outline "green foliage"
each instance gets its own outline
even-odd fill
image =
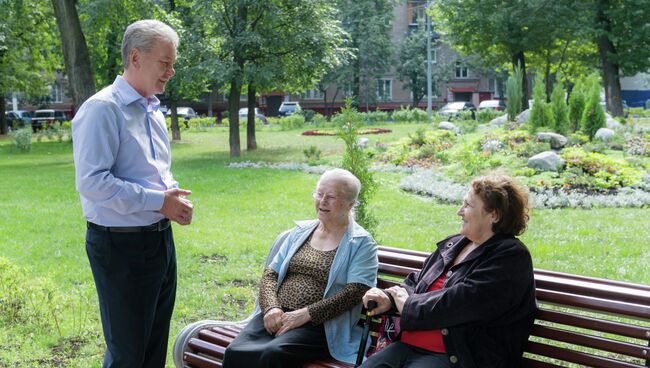
[[[312,122],[314,117],[316,114],[317,113],[313,110],[309,109],[301,109],[300,111],[300,115],[301,114],[304,116],[305,122]]]
[[[516,117],[522,110],[522,94],[523,96],[522,87],[522,69],[519,64],[513,69],[513,73],[508,77],[506,84],[507,105],[507,109],[508,117],[509,121],[514,121]]]
[[[553,112],[548,104],[545,89],[544,79],[542,74],[538,73],[535,78],[533,90],[533,105],[531,109],[529,125],[529,130],[533,133],[545,126],[548,130],[554,126]]]
[[[504,114],[503,113],[492,109],[481,109],[483,110],[478,110],[476,113],[476,120],[482,123],[487,123],[494,119],[495,118],[500,116]]]
[[[589,142],[589,137],[579,131],[569,135],[567,138],[567,145],[570,146],[581,146]]]
[[[12,138],[14,141],[17,148],[22,151],[26,152],[30,151],[32,142],[32,129],[29,127],[20,129],[11,133]]]
[[[321,126],[327,124],[328,122],[326,117],[318,113],[317,112],[313,118],[312,117],[312,122],[314,125]]]
[[[427,41],[425,22],[419,22],[420,26],[409,34],[402,42],[398,54],[397,73],[397,77],[403,84],[403,89],[412,91],[412,106],[418,106],[420,102],[427,94]],[[441,62],[437,62],[431,69],[432,92],[438,91],[440,85],[448,82],[451,74],[451,64],[445,64]]]
[[[311,145],[308,149],[303,150],[303,152],[308,163],[311,165],[317,164],[321,159],[322,155],[322,151],[315,146]]]
[[[280,119],[279,122],[282,130],[292,130],[296,129],[303,128],[305,124],[305,119],[303,115],[299,114],[294,114],[287,116]]]
[[[569,100],[569,112],[570,130],[574,132],[580,128],[581,124],[582,116],[584,112],[586,100],[586,96],[587,91],[586,89],[585,80],[581,78],[577,80],[571,92]]]
[[[343,114],[343,108],[341,112],[333,116],[331,120],[335,126],[339,127],[352,121],[356,126],[362,125],[366,121],[364,113],[359,113],[356,109],[352,109]]]
[[[576,168],[593,177],[592,186],[603,189],[626,187],[638,185],[642,181],[644,173],[638,169],[632,168],[628,162],[623,160],[613,158],[603,154],[595,152],[585,152],[582,148],[571,147],[566,149],[562,152],[562,156],[565,160],[567,169]]]
[[[427,122],[428,118],[427,112],[421,109],[417,108],[412,108],[409,106],[402,106],[397,110],[393,111],[392,117],[394,121],[399,122],[405,122],[414,123]]]
[[[586,96],[586,102],[585,109],[582,116],[581,123],[581,129],[592,141],[596,132],[606,124],[606,118],[602,107],[600,104],[600,89],[599,76],[592,74],[587,81],[588,92]]]
[[[365,116],[366,121],[367,121],[372,124],[379,123],[383,123],[387,121],[388,119],[388,114],[386,111],[378,110],[374,110],[376,111],[371,111],[364,114]]]
[[[568,107],[565,100],[565,96],[566,92],[561,83],[559,81],[555,83],[551,97],[551,105],[554,118],[554,131],[560,134],[565,135],[569,132],[569,122]]]
[[[358,114],[356,110],[351,107],[351,99],[347,99],[345,108],[342,109],[340,114],[342,123],[339,127],[339,137],[345,142],[345,153],[344,151],[341,167],[349,171],[357,177],[361,183],[361,189],[358,199],[359,203],[355,211],[356,221],[368,231],[374,233],[377,226],[377,220],[368,207],[369,202],[377,189],[377,185],[373,173],[369,170],[370,166],[366,152],[358,145],[358,125],[357,121]]]

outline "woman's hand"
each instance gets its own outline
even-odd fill
[[[403,288],[398,286],[393,286],[385,290],[394,298],[395,307],[400,314],[402,313],[402,310],[405,302],[408,297],[408,293],[407,293],[406,289]]]
[[[384,291],[378,288],[372,288],[366,292],[362,299],[364,307],[368,308],[368,301],[371,300],[375,301],[377,303],[377,307],[369,311],[369,315],[373,316],[374,315],[380,314],[390,310],[391,306],[391,302],[389,298]]]
[[[285,333],[292,329],[299,327],[310,321],[311,319],[307,308],[301,308],[301,309],[289,312],[283,313],[281,320],[281,328],[277,331],[276,336],[280,336]]]
[[[267,311],[263,318],[264,322],[264,326],[267,332],[271,335],[275,335],[277,331],[281,328],[282,324],[282,317],[285,313],[281,309],[276,307],[271,309]]]

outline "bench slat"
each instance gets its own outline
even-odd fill
[[[184,361],[189,364],[193,367],[198,368],[221,368],[222,366],[221,362],[213,360],[193,353],[187,352],[184,355]]]
[[[588,353],[573,351],[563,348],[538,342],[529,341],[525,351],[537,355],[556,359],[572,363],[585,365],[589,367],[600,368],[646,368],[643,366],[632,363],[614,360],[609,358],[596,356]]]
[[[213,344],[196,338],[189,339],[188,346],[196,352],[202,353],[222,360],[225,352],[225,347]]]
[[[236,336],[231,336],[218,333],[208,330],[203,330],[199,332],[198,337],[200,339],[219,346],[226,347],[233,341]]]
[[[593,283],[602,285],[607,286],[616,286],[636,290],[646,291],[650,291],[650,285],[638,284],[614,280],[598,278],[565,273],[554,271],[535,269],[534,271],[535,275],[541,275],[557,277],[564,279],[568,279]]]
[[[627,316],[638,318],[645,320],[650,320],[650,305],[643,305],[621,302],[614,300],[610,300],[561,292],[557,292],[552,290],[538,289],[536,291],[537,299],[554,304],[559,304],[565,306],[580,308],[614,314],[616,315]]]
[[[601,337],[587,335],[571,331],[535,324],[532,330],[531,335],[544,338],[601,350],[612,352],[637,358],[645,359],[649,355],[648,348],[644,346],[620,341],[613,340]]]
[[[650,339],[650,328],[645,328],[624,323],[598,319],[596,318],[545,309],[538,309],[536,315],[536,319],[560,324],[588,329],[602,332],[611,333],[623,336],[640,339]]]
[[[404,278],[410,274],[410,273],[419,271],[419,269],[415,268],[402,266],[398,266],[390,264],[380,262],[378,272],[381,274],[387,274],[393,276],[399,276]]]
[[[550,289],[567,293],[575,293],[586,296],[590,296],[599,298],[614,299],[619,301],[637,304],[650,304],[650,291],[616,285],[599,283],[586,280],[562,278],[558,276],[541,274],[537,273],[535,276],[536,287],[542,289]]]

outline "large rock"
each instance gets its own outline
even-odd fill
[[[448,130],[455,132],[457,135],[460,131],[459,128],[454,124],[450,122],[446,121],[441,121],[438,127],[439,129]]]
[[[515,118],[515,122],[519,124],[520,125],[528,122],[530,118],[530,109],[527,109],[523,111]]]
[[[490,121],[490,123],[489,123],[491,126],[500,127],[504,126],[508,121],[508,114],[505,114]]]
[[[551,148],[558,150],[564,147],[567,143],[567,138],[562,135],[556,133],[550,132],[541,132],[537,134],[536,140],[544,142],[550,142]]]
[[[365,149],[368,143],[369,143],[369,139],[368,138],[362,137],[357,140],[357,144],[361,149]]]
[[[611,129],[607,128],[601,128],[595,133],[594,138],[599,139],[605,142],[609,141],[610,140],[615,136],[615,132]]]
[[[565,162],[559,155],[552,151],[545,151],[534,156],[528,159],[527,166],[534,169],[544,171],[558,171],[564,166]]]
[[[504,144],[501,141],[497,140],[489,140],[485,142],[484,142],[482,146],[482,151],[487,152],[494,152],[502,150],[504,148]]]

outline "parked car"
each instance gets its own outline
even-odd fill
[[[279,109],[278,114],[280,117],[287,116],[291,115],[300,111],[302,109],[301,108],[298,102],[282,102],[282,103]]]
[[[60,110],[48,109],[43,109],[41,110],[36,110],[32,118],[32,130],[35,132],[45,127],[50,127],[56,122],[61,124],[68,119],[64,111]]]
[[[471,111],[473,120],[475,118],[475,114],[476,108],[471,102],[461,101],[456,102],[451,102],[443,106],[438,112],[438,114],[447,117],[448,119],[452,119],[458,115],[462,111]]]
[[[506,109],[506,105],[504,101],[502,100],[483,100],[485,101],[481,101],[478,107],[478,110],[489,109],[495,110],[498,111],[505,111]]]
[[[7,124],[10,128],[15,129],[21,128],[25,126],[31,126],[32,116],[32,112],[27,111],[23,110],[18,110],[14,111],[8,111],[4,113],[6,118]]]
[[[182,118],[186,120],[193,119],[191,118],[195,118],[198,116],[196,112],[190,107],[177,107],[177,115],[179,119]],[[168,109],[166,113],[167,116],[171,116],[173,110],[169,109]]]
[[[268,121],[265,115],[261,112],[259,108],[255,108],[255,114],[256,118],[260,119],[264,125],[268,125]],[[240,123],[247,120],[248,116],[248,108],[241,108],[238,113],[239,117]]]

